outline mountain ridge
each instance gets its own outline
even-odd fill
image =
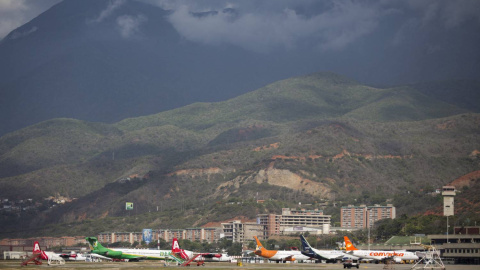
[[[478,169],[478,156],[471,155],[479,149],[480,115],[405,87],[384,89],[372,88],[332,73],[317,73],[283,80],[229,100],[215,103],[197,103],[153,115],[126,119],[113,124],[95,123],[72,119],[53,119],[8,134],[0,138],[0,197],[40,199],[58,194],[77,199],[72,202],[38,214],[40,226],[48,226],[59,221],[73,223],[102,218],[114,219],[125,218],[124,201],[134,201],[142,215],[150,215],[148,226],[186,226],[232,218],[231,213],[254,218],[255,213],[263,213],[301,202],[314,204],[336,199],[337,203],[382,203],[393,200],[399,213],[413,213],[429,209],[425,201],[419,201],[418,190],[435,188]],[[216,202],[245,201],[244,209],[224,207]],[[404,104],[406,109],[396,109],[397,114],[391,115],[382,110],[392,104]],[[268,207],[260,207],[252,202],[260,189],[262,198],[269,202]],[[159,204],[165,209],[156,214],[146,214]],[[116,221],[111,224],[116,229],[128,229]],[[375,113],[363,113],[362,108],[371,109]],[[171,213],[180,209],[184,217]],[[421,105],[413,114],[409,109]],[[409,191],[413,195],[406,195],[401,191]],[[418,204],[413,211],[412,201]],[[341,109],[329,110],[337,105]]]

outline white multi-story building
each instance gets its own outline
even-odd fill
[[[328,235],[331,221],[331,215],[324,215],[322,210],[314,209],[315,210],[298,209],[300,210],[294,209],[284,208],[281,215],[269,214],[265,214],[257,215],[257,223],[263,226],[264,237],[267,238],[273,235],[294,233],[296,232],[295,227],[299,227],[318,228],[317,232],[321,231],[321,233]]]
[[[234,242],[244,242],[247,240],[253,240],[253,236],[257,236],[261,239],[265,239],[262,237],[263,233],[263,226],[254,222],[242,222],[239,220],[235,220],[227,223],[221,223],[224,237],[225,238]]]

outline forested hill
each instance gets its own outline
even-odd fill
[[[134,230],[147,226],[155,228],[162,227],[196,226],[239,216],[253,217],[258,213],[276,212],[282,207],[293,207],[299,203],[316,207],[327,205],[326,211],[335,216],[338,211],[331,205],[391,203],[397,206],[397,213],[421,213],[438,206],[439,200],[428,193],[468,173],[480,170],[480,115],[476,106],[463,106],[459,97],[449,103],[448,92],[423,91],[426,87],[403,86],[383,89],[366,86],[336,74],[323,72],[276,82],[257,90],[223,102],[194,104],[153,115],[126,119],[114,124],[95,123],[71,119],[54,119],[10,133],[0,138],[0,197],[15,200],[31,198],[38,201],[49,196],[77,198],[69,203],[49,209],[37,209],[24,215],[35,219],[36,226],[65,223],[78,230],[93,233],[99,228],[84,225],[85,220],[108,219],[108,226],[101,229]],[[127,201],[135,203],[136,215],[143,215],[140,220],[127,218],[124,208]],[[1,216],[7,221],[1,223],[6,232],[15,233],[16,217]],[[256,204],[256,199],[265,200],[266,204]],[[455,84],[450,84],[451,91],[456,92]],[[477,94],[472,90],[467,99]]]

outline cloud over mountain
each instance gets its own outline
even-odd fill
[[[280,48],[287,49],[306,44],[325,50],[342,50],[363,38],[367,38],[371,35],[384,35],[384,41],[388,44],[397,45],[403,40],[415,37],[419,32],[423,34],[438,30],[439,24],[444,34],[449,35],[449,30],[459,27],[480,27],[480,2],[467,0],[457,2],[443,1],[279,1],[243,1],[232,4],[228,1],[166,1],[144,0],[144,2],[152,3],[173,11],[170,21],[178,32],[188,40],[205,44],[216,45],[224,43],[237,45],[249,50],[263,52]],[[389,30],[387,34],[380,32],[386,26]],[[442,40],[432,40],[438,43]]]

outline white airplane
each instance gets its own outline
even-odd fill
[[[107,257],[114,259],[128,259],[129,261],[150,260],[170,260],[175,258],[172,256],[174,248],[178,247],[178,244],[175,238],[172,246],[172,250],[162,250],[140,249],[124,248],[120,249],[118,248],[107,248],[102,246],[98,241],[96,237],[86,237],[86,239],[89,243],[91,249],[91,253]],[[190,251],[182,251],[186,254],[181,254],[181,256],[191,256],[192,252]]]
[[[270,260],[279,261],[294,261],[298,260],[299,261],[308,260],[311,258],[310,257],[303,254],[298,250],[269,250],[265,249],[261,243],[255,235],[254,237],[257,243],[257,247],[255,252],[254,253],[259,256],[266,258]]]
[[[199,257],[195,259],[195,261],[199,261],[216,262],[231,262],[232,260],[232,258],[226,253],[202,253]]]
[[[347,254],[350,254],[354,256],[365,259],[371,259],[377,261],[375,262],[391,259],[398,263],[399,263],[403,260],[418,260],[419,258],[415,253],[406,251],[405,250],[399,251],[392,251],[370,250],[360,250],[355,247],[347,236],[344,236]]]
[[[172,253],[184,261],[180,264],[183,266],[189,266],[191,262],[197,262],[197,266],[204,265],[204,261],[213,262],[231,262],[232,258],[228,254],[224,253],[197,253],[185,250],[180,248],[178,242],[177,238],[173,238],[172,249]]]
[[[72,251],[68,254],[64,254],[58,255],[61,257],[65,259],[65,260],[74,261],[85,261],[87,257],[80,253],[76,253],[75,251]]]
[[[300,235],[301,240],[302,244],[302,251],[301,253],[314,259],[322,260],[326,260],[327,264],[329,262],[335,262],[338,260],[342,260],[346,254],[340,250],[321,250],[313,248],[310,245],[306,239],[303,235]]]
[[[33,255],[37,255],[38,254],[42,260],[46,260],[48,261],[48,265],[55,264],[65,264],[65,260],[59,255],[53,252],[47,251],[42,251],[39,245],[39,242],[35,240],[33,250]]]

